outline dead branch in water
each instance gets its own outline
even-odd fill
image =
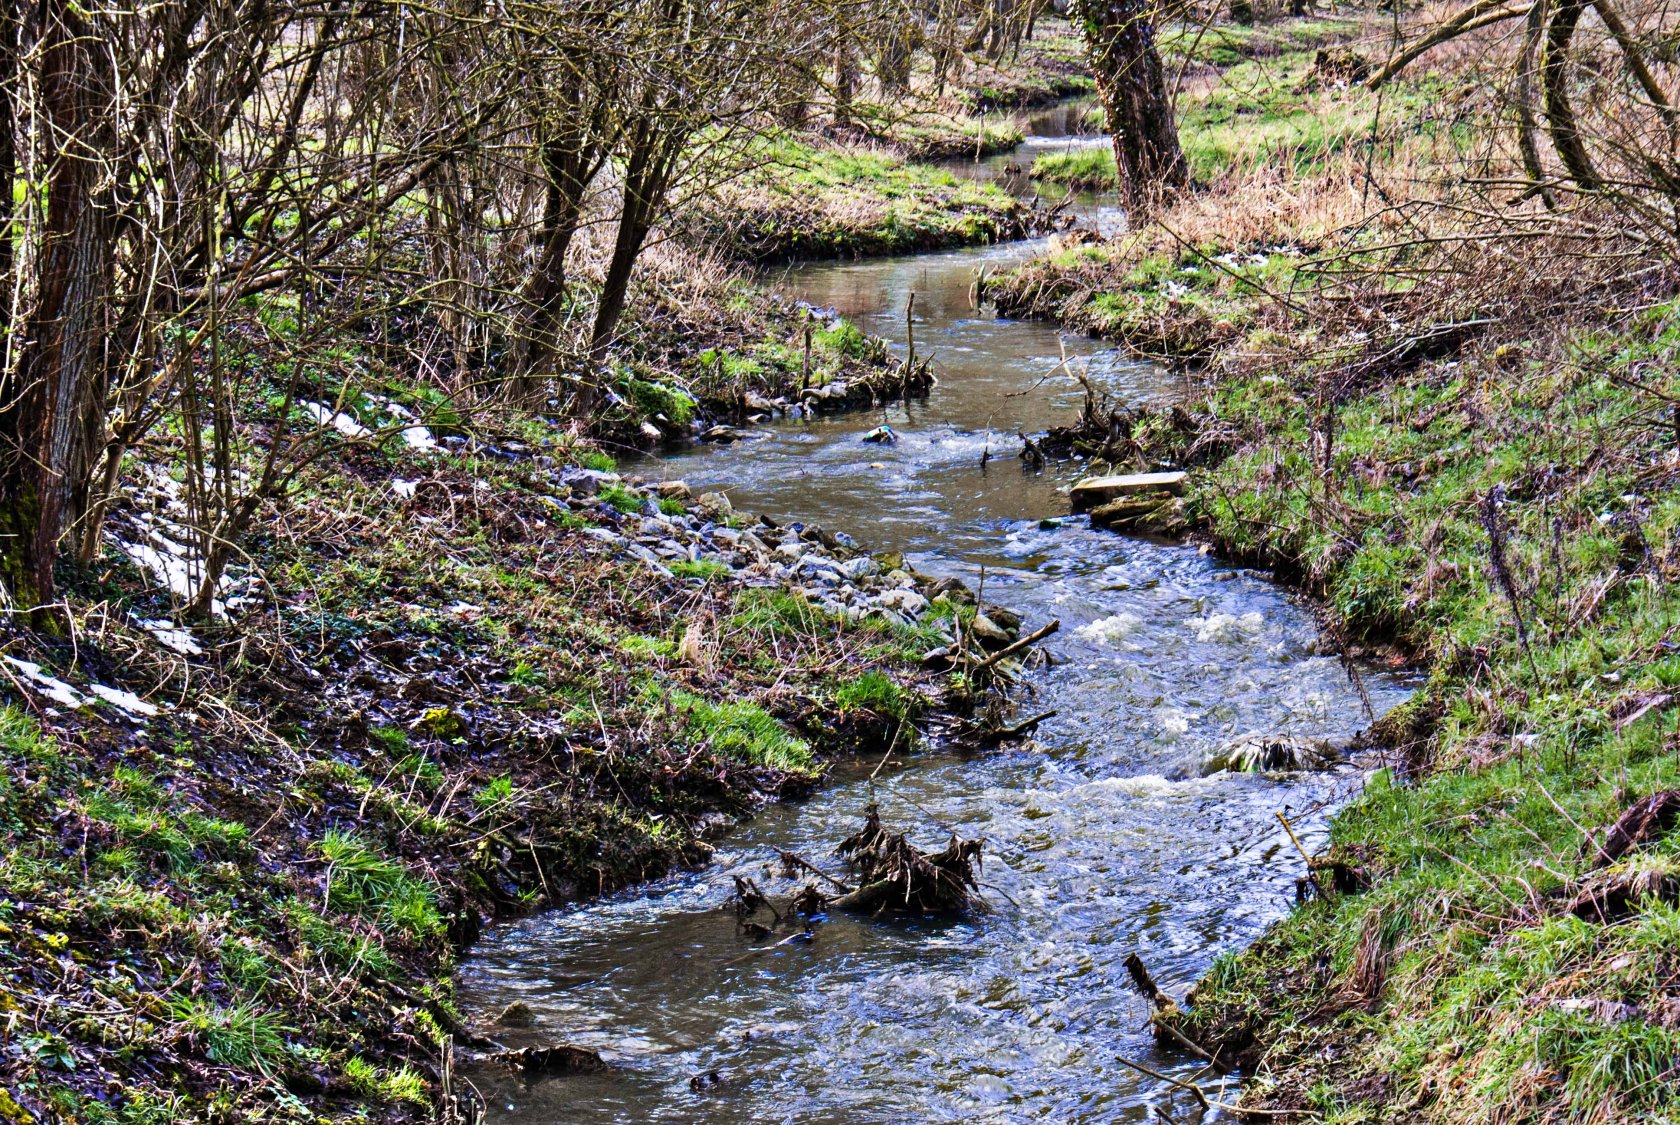
[[[832,909],[872,912],[889,909],[918,913],[977,914],[990,909],[978,893],[982,842],[952,836],[942,852],[926,853],[909,842],[906,834],[888,831],[881,823],[878,806],[871,804],[865,810],[865,825],[841,843],[838,850],[859,872],[859,888],[831,902]]]

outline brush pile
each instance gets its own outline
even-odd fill
[[[990,908],[978,894],[982,843],[977,840],[962,840],[953,833],[943,850],[936,853],[924,852],[909,841],[905,833],[890,831],[882,825],[877,805],[870,804],[865,811],[865,822],[858,832],[842,841],[838,849],[858,874],[858,888],[832,901],[829,908],[871,913],[892,911],[917,914],[970,915],[984,913]]]

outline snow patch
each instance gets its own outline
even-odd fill
[[[401,499],[412,499],[416,494],[419,481],[402,480],[401,478],[390,481],[392,491]]]
[[[87,698],[70,685],[44,672],[41,665],[9,656],[3,656],[6,662],[21,673],[24,678],[37,686],[46,697],[64,706],[76,708],[85,705]]]
[[[165,647],[182,655],[201,655],[204,651],[189,632],[164,619],[140,620],[140,625],[154,636],[157,641]]]
[[[371,431],[359,424],[355,419],[344,413],[338,413],[321,404],[312,402],[303,402],[302,407],[321,425],[329,425],[347,438],[360,439],[370,436]]]
[[[95,695],[128,714],[135,717],[146,718],[153,717],[159,713],[158,707],[143,700],[133,693],[94,682],[88,689]]]

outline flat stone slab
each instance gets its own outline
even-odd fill
[[[1085,478],[1074,485],[1070,493],[1072,508],[1075,512],[1085,511],[1121,497],[1160,493],[1177,496],[1183,493],[1186,473],[1182,471],[1164,472]]]

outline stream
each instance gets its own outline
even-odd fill
[[[811,800],[769,807],[721,841],[715,862],[606,900],[505,924],[486,933],[459,974],[462,1010],[487,1017],[517,999],[537,1013],[537,1028],[510,1043],[559,1041],[599,1049],[610,1070],[522,1085],[508,1074],[474,1073],[492,1121],[514,1123],[749,1123],[1143,1122],[1158,1103],[1194,1121],[1188,1097],[1119,1063],[1121,1056],[1170,1074],[1193,1074],[1196,1060],[1156,1049],[1121,962],[1137,951],[1165,989],[1180,997],[1220,952],[1240,948],[1288,910],[1304,863],[1276,816],[1285,813],[1309,850],[1323,843],[1329,812],[1359,789],[1359,766],[1291,775],[1201,774],[1210,751],[1250,731],[1345,740],[1370,722],[1338,659],[1321,641],[1309,610],[1262,578],[1181,546],[1105,533],[1066,513],[1074,465],[1024,468],[1016,435],[1072,420],[1083,397],[1070,368],[1129,402],[1171,402],[1181,386],[1163,370],[1047,324],[999,319],[969,302],[974,278],[1032,254],[1031,242],[912,257],[799,265],[771,279],[774,287],[902,342],[906,300],[915,293],[917,356],[933,355],[940,385],[924,400],[821,418],[769,422],[735,445],[696,447],[631,469],[728,493],[736,508],[850,533],[876,550],[901,550],[920,571],[961,577],[1025,617],[1023,632],[1056,618],[1063,628],[1047,645],[1056,662],[1025,676],[1022,713],[1055,712],[1031,743],[978,757],[928,751],[870,780],[874,762],[846,766]],[[754,876],[772,894],[795,886],[768,871],[777,847],[826,863],[869,801],[925,846],[942,846],[946,829],[983,841],[988,915],[956,923],[829,916],[811,941],[756,955],[725,906],[736,873]],[[964,174],[996,179],[1051,146],[1086,142],[1055,135],[1030,137],[1017,153],[964,167]],[[1402,679],[1367,672],[1365,686],[1379,715],[1410,690]],[[1111,201],[1083,196],[1074,206],[1087,226],[1120,222]],[[896,445],[863,444],[861,435],[885,422],[901,435]],[[1066,129],[1066,114],[1041,116],[1029,131]],[[715,1070],[725,1081],[697,1091],[690,1079]]]

